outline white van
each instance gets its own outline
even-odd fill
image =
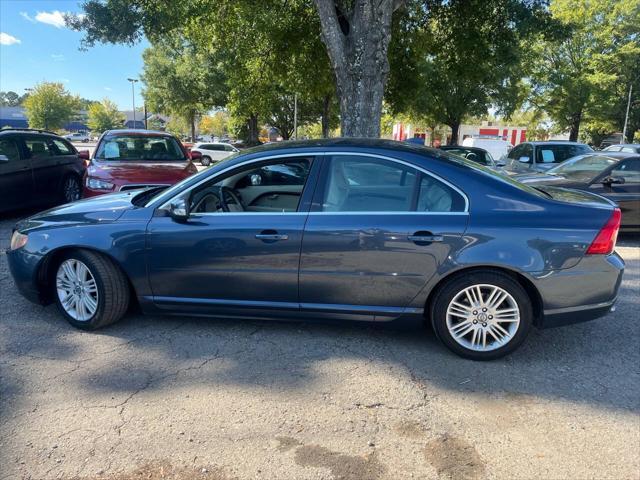
[[[481,148],[489,152],[493,158],[497,161],[506,156],[513,147],[510,142],[497,138],[475,137],[468,137],[463,140],[462,146],[464,146]]]

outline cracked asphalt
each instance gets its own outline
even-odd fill
[[[116,325],[94,333],[79,332],[66,323],[53,306],[42,308],[20,298],[10,277],[4,253],[0,254],[0,479],[219,479],[388,479],[411,478],[446,479],[561,479],[640,479],[640,238],[621,238],[618,250],[628,263],[616,312],[599,320],[558,329],[533,331],[521,349],[507,358],[489,363],[476,363],[455,357],[438,344],[431,333],[413,327],[230,321],[181,317],[147,317],[132,313]],[[0,249],[7,248],[13,219],[0,220]]]

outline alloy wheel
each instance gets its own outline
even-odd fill
[[[446,324],[451,337],[460,345],[467,349],[483,352],[495,350],[509,343],[515,336],[520,324],[520,310],[517,303],[512,295],[501,287],[488,284],[476,284],[468,287],[456,294],[449,304],[446,315]]]
[[[70,202],[77,201],[80,197],[80,187],[79,183],[76,178],[72,177],[68,177],[65,181],[63,188],[63,192],[65,201]]]
[[[75,259],[68,259],[63,262],[58,269],[56,277],[56,285],[58,298],[61,305],[67,314],[75,320],[81,322],[87,321],[91,319],[97,311],[99,298],[98,290],[96,281],[93,275],[87,266],[79,260]]]

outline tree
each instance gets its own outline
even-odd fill
[[[219,25],[238,23],[247,25],[238,36],[228,39],[242,46],[250,44],[253,37],[270,38],[279,46],[274,52],[284,59],[294,56],[296,43],[279,36],[283,29],[274,28],[274,23],[287,24],[317,43],[321,32],[331,63],[331,69],[337,81],[340,100],[342,136],[378,136],[382,99],[389,66],[387,55],[392,13],[403,4],[405,0],[356,0],[352,1],[315,0],[314,4],[319,14],[310,25],[296,15],[310,8],[310,1],[273,0],[261,3],[260,8],[256,8],[256,2],[247,0],[186,0],[179,2],[166,2],[143,0],[87,0],[82,5],[85,16],[67,16],[67,22],[73,29],[85,31],[83,47],[91,46],[98,42],[135,43],[145,36],[153,43],[176,30],[193,29],[209,37],[209,43],[226,40],[224,37],[209,34]],[[257,134],[258,112],[242,109],[247,116],[251,131]],[[297,57],[310,63],[318,60],[317,50],[310,56]],[[250,58],[269,52],[261,46]],[[243,56],[230,56],[241,62],[245,61]],[[331,101],[327,98],[323,105],[329,109]],[[264,12],[278,12],[272,16]],[[241,11],[241,16],[233,15]],[[251,102],[244,102],[247,107]]]
[[[213,116],[205,116],[201,119],[199,127],[201,132],[210,135],[221,137],[227,135],[229,128],[229,121],[228,114],[224,111],[220,110],[220,111],[215,112]]]
[[[24,103],[25,111],[28,121],[30,127],[54,130],[60,129],[75,115],[79,105],[79,100],[77,96],[72,96],[64,87],[62,83],[50,83],[44,82],[35,86]]]
[[[209,57],[198,53],[189,43],[174,35],[149,48],[143,53],[144,71],[142,78],[145,83],[143,95],[149,108],[156,111],[183,118],[190,124],[192,141],[196,135],[196,120],[201,114],[215,106],[222,105],[225,101],[224,79],[220,69],[208,62]]]
[[[105,98],[100,102],[96,102],[91,104],[88,109],[88,117],[87,124],[91,131],[101,133],[105,131],[123,126],[125,121],[125,116],[118,111],[117,105],[113,102]]]
[[[548,16],[541,2],[524,2],[512,0],[454,0],[447,2],[429,2],[430,8],[426,9],[422,4],[416,3],[396,20],[394,41],[391,46],[392,72],[387,91],[389,103],[395,113],[408,113],[412,116],[426,118],[431,125],[443,124],[449,126],[452,132],[451,144],[457,144],[459,128],[465,117],[485,115],[490,106],[497,106],[500,112],[509,115],[525,97],[521,82],[523,53],[521,43],[534,31],[547,31]]]
[[[553,121],[561,128],[569,129],[570,140],[577,141],[582,121],[591,117],[597,119],[603,115],[601,106],[611,111],[611,97],[617,97],[617,108],[620,113],[622,104],[626,108],[625,94],[633,75],[637,78],[640,43],[638,39],[638,26],[640,22],[640,4],[635,0],[603,0],[596,2],[585,0],[555,0],[550,7],[553,16],[571,30],[571,34],[555,41],[540,40],[534,44],[533,51],[537,58],[532,64],[534,68],[532,74],[534,81],[533,102],[541,109],[547,111]]]
[[[28,93],[21,96],[15,92],[11,91],[5,91],[7,92],[2,91],[0,94],[0,106],[7,107],[16,107],[21,105],[28,95]]]

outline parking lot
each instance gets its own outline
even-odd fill
[[[29,303],[18,294],[11,279],[4,254],[15,218],[0,220],[0,478],[51,479],[209,478],[220,480],[258,478],[270,479],[541,478],[640,479],[640,237],[621,237],[618,250],[628,264],[616,312],[596,321],[557,329],[533,331],[523,347],[505,359],[483,364],[460,359],[441,347],[429,331],[364,325],[246,322],[176,317],[147,317],[133,313],[112,327],[91,334],[75,330],[51,306],[44,308]]]

